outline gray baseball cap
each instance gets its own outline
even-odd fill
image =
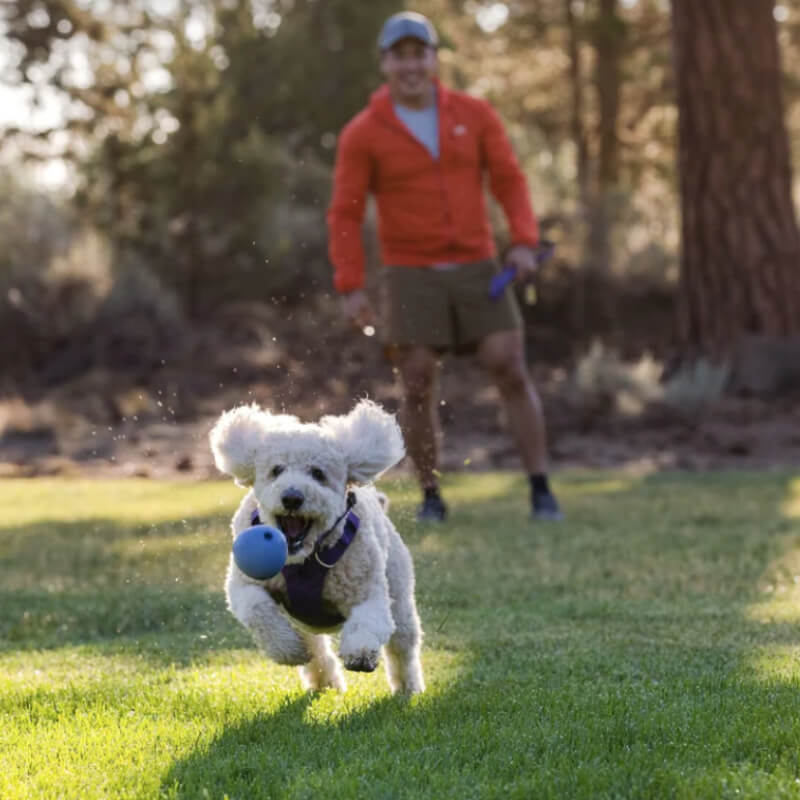
[[[439,40],[435,29],[431,22],[423,15],[412,11],[408,11],[395,14],[388,18],[384,24],[379,35],[378,44],[381,51],[386,50],[402,39],[407,38],[417,39],[427,45],[434,47],[438,45]]]

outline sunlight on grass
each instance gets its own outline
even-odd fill
[[[771,624],[776,623],[800,623],[800,577],[792,586],[767,584],[764,591],[768,599],[760,601],[750,606],[747,612],[747,618],[756,622]]]
[[[3,480],[3,526],[19,526],[56,520],[62,523],[102,519],[114,519],[116,523],[154,525],[167,522],[174,523],[215,514],[228,515],[236,507],[244,491],[227,480],[202,483],[204,491],[198,491],[198,484],[185,482],[156,482],[145,479],[92,480],[38,479],[36,481]]]
[[[109,552],[125,558],[147,559],[158,561],[165,559],[170,559],[174,562],[180,559],[196,560],[200,557],[208,555],[209,548],[216,549],[219,545],[219,538],[215,531],[213,536],[205,536],[199,535],[178,537],[170,539],[140,539],[131,538],[115,542],[109,549]]]
[[[578,495],[605,494],[625,492],[629,491],[641,482],[638,478],[632,477],[626,478],[618,478],[611,480],[594,480],[582,482],[578,485],[568,483],[564,488],[562,493],[566,496],[573,494]]]
[[[800,684],[800,640],[796,645],[780,644],[772,645],[755,650],[749,660],[749,664],[758,679],[763,681],[780,680]]]
[[[746,613],[748,619],[764,624],[783,623],[800,623],[800,530],[788,547],[768,563],[759,578],[757,588],[760,595],[758,601],[750,605]],[[779,505],[780,513],[791,520],[800,519],[800,479],[795,478],[788,481],[786,485],[786,494]]]
[[[455,504],[462,502],[474,502],[494,499],[507,493],[513,484],[517,482],[519,477],[517,473],[491,473],[483,475],[477,480],[470,476],[460,476],[448,479],[443,484],[443,490],[450,501]]]
[[[752,605],[746,612],[747,619],[758,626],[762,630],[758,638],[762,643],[754,647],[743,661],[742,668],[760,682],[769,682],[777,679],[790,683],[800,690],[800,587],[793,587],[767,601]],[[787,644],[787,639],[796,643]]]
[[[420,555],[431,556],[443,556],[452,546],[452,542],[448,536],[442,534],[441,532],[437,533],[426,533],[417,544],[417,550]]]
[[[753,648],[745,662],[746,666],[758,681],[768,682],[778,679],[796,684],[800,683],[800,535],[798,529],[793,528],[796,532],[782,552],[768,562],[757,581],[758,600],[748,605],[744,612],[746,619],[760,627],[767,642]],[[785,496],[778,505],[781,514],[791,520],[800,519],[800,478],[787,481]]]
[[[228,482],[188,483],[170,482],[158,483],[134,479],[107,481],[10,481],[3,484],[3,499],[7,499],[0,536],[4,557],[11,568],[0,589],[22,590],[30,586],[56,593],[93,584],[135,586],[145,573],[150,581],[201,586],[221,586],[230,546],[229,520],[243,492]]]
[[[783,502],[781,508],[784,515],[791,518],[800,518],[800,478],[795,478],[788,483],[787,490],[787,497]]]
[[[83,647],[63,647],[55,650],[32,652],[16,652],[0,655],[0,686],[5,691],[20,685],[35,688],[51,688],[64,685],[81,686],[92,684],[108,675],[113,675],[118,679],[126,675],[135,676],[147,665],[146,661],[133,654],[103,653]]]

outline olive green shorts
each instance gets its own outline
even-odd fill
[[[523,323],[514,293],[509,286],[496,301],[489,298],[489,285],[492,278],[500,270],[495,260],[482,261],[425,267],[389,266],[383,270],[382,281],[383,340],[386,347],[426,346],[438,352],[473,353],[478,345],[490,333],[519,329]]]

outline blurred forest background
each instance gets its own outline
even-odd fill
[[[365,392],[394,409],[400,400],[392,371],[373,340],[350,331],[340,317],[326,254],[325,214],[338,132],[380,83],[375,38],[385,16],[410,5],[393,0],[17,0],[0,6],[0,459],[9,475],[98,467],[153,475],[163,470],[209,471],[205,442],[208,419],[232,403],[252,400],[309,417],[347,407]],[[800,242],[795,214],[800,157],[800,1],[654,0],[417,0],[411,7],[431,17],[444,39],[439,58],[444,82],[492,101],[507,123],[546,236],[557,243],[557,257],[541,274],[536,305],[525,305],[529,358],[546,405],[557,464],[640,463],[682,467],[797,462],[800,451]],[[491,390],[471,364],[446,370],[441,405],[451,469],[515,464]],[[373,289],[379,274],[371,214],[365,229]],[[495,210],[499,245],[504,243],[503,217]]]

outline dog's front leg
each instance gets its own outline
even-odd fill
[[[320,690],[330,687],[342,692],[346,691],[346,682],[342,673],[340,665],[331,647],[328,635],[304,634],[304,639],[312,655],[311,662],[299,668],[302,682],[305,687],[310,690]]]
[[[375,670],[378,664],[380,648],[386,644],[394,631],[394,625],[390,611],[390,602],[386,580],[377,577],[371,582],[366,599],[352,608],[342,628],[340,644],[340,657],[346,669],[353,671],[371,672]]]
[[[304,640],[291,625],[277,604],[262,586],[245,581],[235,567],[231,565],[226,586],[229,610],[250,631],[257,643],[269,658],[279,664],[288,665],[300,665],[308,663],[311,659],[311,654]]]

